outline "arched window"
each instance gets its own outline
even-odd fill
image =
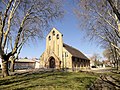
[[[52,35],[55,35],[55,31],[51,32],[54,34]]]
[[[57,34],[56,38],[59,39],[59,34]]]
[[[51,36],[49,36],[48,39],[51,40]]]

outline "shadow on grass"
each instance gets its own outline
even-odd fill
[[[5,89],[13,87],[14,84],[14,86],[27,83],[33,81],[37,80],[41,78],[44,79],[44,78],[48,78],[52,76],[52,77],[61,76],[62,77],[68,75],[68,73],[54,72],[40,72],[38,73],[29,73],[19,74],[18,76],[18,74],[14,76],[9,77],[11,78],[5,78],[7,79],[0,80],[0,89],[4,89],[5,90]],[[39,85],[34,85],[36,86],[28,86],[31,87],[35,87]],[[26,87],[21,87],[21,89],[24,88],[29,88],[25,86]]]
[[[106,76],[101,76],[100,78],[101,78],[101,80],[113,86],[115,86],[118,87],[120,89],[120,85],[119,84],[120,84],[120,81],[119,80],[111,76],[111,77],[113,80],[110,80]],[[114,80],[114,81],[113,81]]]
[[[84,84],[88,83],[87,84],[86,86],[88,87],[90,85],[88,84],[93,82],[95,78],[93,77],[88,77],[86,76],[82,77],[81,78],[80,73],[63,72],[58,72],[50,71],[46,71],[48,72],[44,72],[30,73],[26,73],[18,75],[18,74],[14,76],[12,76],[9,78],[7,78],[0,80],[0,90],[5,90],[9,89],[10,90],[10,89],[15,90],[24,90],[22,89],[27,90],[29,88],[43,87],[44,88],[51,86],[55,88],[57,87],[55,86],[69,88],[73,89],[77,87],[78,88],[80,88],[80,86],[85,86]]]

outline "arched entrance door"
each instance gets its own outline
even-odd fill
[[[49,61],[49,68],[55,68],[55,60],[52,56]]]

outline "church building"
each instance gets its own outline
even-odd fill
[[[43,53],[40,58],[40,63],[41,67],[46,68],[64,69],[70,69],[74,71],[75,70],[80,70],[84,68],[87,68],[85,69],[89,68],[90,64],[90,61],[83,53],[76,49],[71,46],[67,45],[68,44],[63,43],[63,37],[62,32],[61,34],[58,30],[57,31],[54,27],[49,33],[46,38],[46,49]]]

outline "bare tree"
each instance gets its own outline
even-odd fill
[[[120,22],[120,12],[117,7],[115,3],[116,2],[114,2],[111,0],[107,0],[111,6],[113,10],[113,11],[116,15]],[[120,4],[118,1],[118,6]]]
[[[83,26],[86,33],[87,33],[87,37],[91,39],[95,40],[99,42],[99,44],[104,45],[109,45],[113,48],[114,47],[116,51],[117,55],[119,55],[120,58],[120,29],[119,16],[116,15],[115,11],[113,11],[113,7],[111,5],[109,1],[112,1],[110,0],[77,0],[79,1],[78,5],[75,9],[74,11],[77,16],[81,22],[78,24],[82,25],[82,28]],[[119,6],[120,2],[119,0],[111,0],[115,3],[113,3],[119,14],[119,11],[118,11],[120,8]]]
[[[119,64],[120,63],[119,60],[120,58],[118,54],[117,53],[115,48],[109,45],[108,44],[103,52],[104,57],[111,62],[112,67],[116,67],[117,71],[118,70]]]
[[[2,14],[0,16],[0,55],[2,59],[2,72],[3,76],[7,76],[9,75],[8,70],[8,61],[10,57],[15,55],[20,49],[26,39],[28,40],[26,41],[34,40],[32,39],[37,39],[37,37],[41,38],[46,29],[54,19],[60,18],[63,13],[63,11],[60,7],[61,5],[60,1],[54,0],[4,0],[0,1],[0,9],[2,12]]]
[[[99,66],[101,64],[100,61],[101,58],[99,54],[95,53],[90,57],[90,61],[91,59],[93,61],[95,66]]]

